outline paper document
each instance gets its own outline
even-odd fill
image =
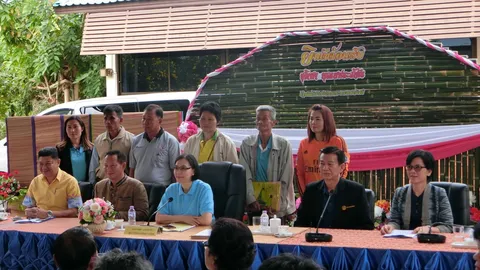
[[[48,217],[44,219],[37,218],[27,219],[21,219],[14,222],[16,223],[41,223],[54,218],[55,217]]]
[[[414,233],[413,234],[413,230],[394,230],[389,234],[385,234],[384,237],[389,238],[413,238],[417,235]]]
[[[195,225],[192,225],[180,223],[172,223],[170,224],[160,226],[163,228],[163,232],[182,232],[195,227]]]
[[[191,239],[208,239],[211,233],[211,229],[205,229],[198,233],[193,235],[191,235]]]

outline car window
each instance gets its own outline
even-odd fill
[[[72,114],[73,110],[74,109],[68,108],[63,108],[61,109],[56,110],[43,114],[46,115],[68,115]]]
[[[154,104],[158,105],[162,107],[163,111],[179,111],[183,113],[183,117],[185,117],[189,104],[189,100],[167,100],[161,101],[156,100],[152,101],[144,102],[139,102],[139,107],[141,112],[143,112],[146,107],[150,104]]]
[[[101,105],[84,106],[80,108],[80,113],[83,114],[102,114],[104,109],[107,105],[113,105],[111,104],[105,104]],[[121,106],[124,112],[138,112],[137,103],[135,102],[130,102],[126,103],[123,103],[115,104]]]

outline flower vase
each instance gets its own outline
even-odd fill
[[[0,212],[7,212],[8,206],[8,201],[6,200],[0,200]]]
[[[87,229],[91,231],[93,235],[94,234],[102,234],[104,232],[107,225],[108,224],[104,221],[103,223],[99,224],[91,223],[87,224]]]

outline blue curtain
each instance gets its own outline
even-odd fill
[[[387,270],[402,269],[469,270],[474,269],[473,250],[466,252],[438,252],[395,250],[363,249],[359,248],[319,247],[291,245],[257,244],[257,253],[251,269],[257,269],[263,260],[282,253],[290,253],[311,258],[328,269],[343,270],[351,269],[358,270],[365,270],[376,269]],[[152,263],[155,269],[205,269],[204,262],[204,250],[201,242],[187,241],[151,240],[95,237],[101,254],[115,248],[119,248],[125,251],[133,250],[145,255]],[[51,249],[57,234],[40,234],[12,231],[0,231],[0,269],[55,269]]]

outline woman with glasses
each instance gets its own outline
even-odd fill
[[[201,105],[199,113],[200,113],[199,125],[202,131],[199,133],[190,137],[185,144],[184,153],[189,154],[193,154],[197,159],[200,164],[207,161],[227,161],[239,164],[238,156],[235,144],[229,137],[218,131],[217,127],[221,119],[221,109],[218,103],[211,101],[207,101]]]
[[[441,233],[452,232],[453,218],[451,207],[446,192],[443,188],[434,186],[430,184],[431,176],[435,161],[433,156],[430,152],[422,150],[414,150],[408,156],[406,160],[406,173],[409,179],[410,184],[396,189],[392,202],[391,211],[391,217],[388,224],[381,228],[381,234],[386,234],[390,233],[395,229],[399,229],[412,230],[416,233],[427,233],[431,231],[433,233]]]
[[[56,145],[60,160],[60,169],[73,176],[79,182],[88,181],[89,166],[92,154],[93,144],[89,141],[86,133],[85,124],[79,116],[70,116],[65,122],[63,136],[64,140]]]
[[[156,217],[156,223],[160,224],[177,223],[184,223],[192,225],[200,225],[205,226],[211,224],[214,212],[213,194],[210,185],[200,180],[199,169],[198,163],[194,156],[190,154],[182,154],[175,159],[174,175],[177,182],[168,186],[158,206]]]
[[[323,179],[319,167],[319,162],[320,150],[328,146],[335,146],[345,153],[347,160],[345,169],[341,176],[346,179],[348,171],[349,154],[345,140],[336,134],[336,126],[333,114],[327,106],[316,104],[309,109],[308,114],[307,129],[308,137],[302,140],[300,143],[297,154],[297,164],[296,168],[300,195],[304,192],[307,184],[318,181]]]
[[[221,218],[212,225],[212,230],[208,241],[204,242],[205,252],[205,264],[207,269],[212,270],[245,270],[250,269],[256,254],[255,246],[252,233],[246,225],[237,220],[229,218]]]

